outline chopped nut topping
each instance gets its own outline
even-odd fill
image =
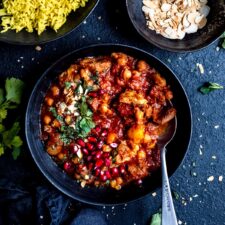
[[[208,16],[210,9],[207,5],[207,0],[143,0],[143,5],[142,10],[144,13],[147,21],[147,25],[149,29],[154,30],[158,33],[167,38],[172,39],[183,39],[186,33],[188,34],[197,32],[198,29],[202,29],[206,25],[207,21],[206,17]]]

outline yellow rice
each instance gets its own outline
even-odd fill
[[[56,31],[66,22],[66,18],[71,12],[76,10],[80,7],[84,7],[88,0],[3,0],[3,9],[0,9],[0,13],[1,19],[2,32],[6,32],[10,29],[14,30],[18,32],[25,28],[29,32],[36,30],[39,36],[46,28],[46,27],[50,27]]]

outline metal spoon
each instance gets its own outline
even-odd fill
[[[177,220],[172,198],[170,186],[168,176],[166,162],[166,147],[170,141],[171,141],[175,134],[177,126],[177,119],[175,116],[175,118],[168,122],[168,126],[166,130],[159,138],[158,145],[161,150],[161,157],[162,177],[162,225],[177,225]]]

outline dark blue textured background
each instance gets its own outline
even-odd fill
[[[151,53],[161,59],[173,70],[184,86],[189,98],[193,114],[193,135],[188,153],[182,165],[173,176],[171,180],[172,189],[179,193],[179,199],[174,202],[180,224],[195,225],[225,225],[225,178],[221,183],[218,176],[225,176],[225,112],[225,95],[224,90],[216,91],[206,96],[200,94],[196,89],[206,81],[213,81],[225,86],[225,50],[216,48],[219,43],[215,43],[207,48],[198,52],[183,54],[172,53],[153,47],[137,34],[130,22],[127,14],[124,1],[118,0],[100,0],[99,4],[89,18],[76,30],[64,38],[41,46],[41,51],[35,50],[35,46],[16,46],[0,43],[0,77],[2,82],[4,77],[11,76],[16,76],[25,80],[28,84],[28,93],[42,73],[55,61],[72,50],[95,43],[121,43],[139,47]],[[23,214],[26,210],[28,215],[18,216],[20,223],[12,218],[10,224],[36,224],[49,224],[52,219],[52,224],[59,224],[69,220],[81,209],[87,206],[73,201],[60,193],[45,180],[36,167],[30,156],[29,151],[25,148],[20,158],[16,161],[12,160],[9,153],[0,158],[0,197],[5,197],[0,203],[0,224],[4,224],[4,217],[13,210],[12,205],[17,204],[21,206],[18,215]],[[110,207],[92,207],[99,209],[106,217],[109,225],[144,225],[149,224],[151,215],[159,209],[161,204],[161,195],[158,191],[155,197],[150,194],[144,199],[125,205]],[[204,67],[205,73],[201,74],[195,63],[201,63]],[[10,191],[19,191],[16,199],[10,198]],[[211,176],[215,177],[211,183],[207,179]],[[24,99],[25,104],[21,112],[25,109],[26,99]]]

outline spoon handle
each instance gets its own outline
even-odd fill
[[[162,174],[162,225],[177,225],[177,220],[172,198],[170,186],[167,172],[166,159],[165,154],[166,156],[166,148],[164,147],[161,151],[161,156]]]

